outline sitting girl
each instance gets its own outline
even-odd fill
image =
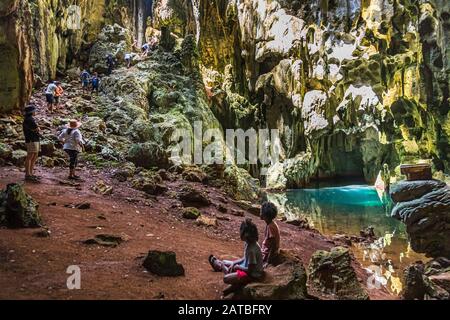
[[[245,242],[244,258],[234,261],[222,261],[213,256],[210,256],[209,261],[214,271],[225,273],[224,282],[232,286],[226,290],[225,294],[233,292],[243,286],[255,281],[261,280],[264,276],[262,251],[258,243],[258,231],[256,226],[250,218],[241,224],[240,233],[241,240]]]

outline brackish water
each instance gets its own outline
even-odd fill
[[[378,240],[369,245],[353,244],[352,249],[355,256],[369,272],[373,274],[372,283],[375,288],[384,286],[394,294],[399,294],[402,288],[402,274],[405,267],[418,260],[425,260],[425,257],[414,252],[410,248],[405,226],[400,222],[390,216],[391,207],[390,203],[383,204],[375,188],[364,185],[354,185],[352,186],[328,187],[316,189],[290,190],[284,193],[269,194],[268,198],[278,206],[281,215],[285,215],[288,220],[294,219],[298,217],[306,217],[314,227],[322,233],[328,235],[344,234],[349,235],[360,235],[360,230],[373,226]]]

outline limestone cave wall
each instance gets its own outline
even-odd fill
[[[9,0],[0,2],[0,106],[0,113],[9,112],[26,103],[26,101],[31,93],[33,78],[33,74],[31,70],[31,49],[26,27],[30,17],[24,9],[25,0]]]
[[[163,27],[168,27],[179,44],[187,34],[193,34],[198,46],[200,68],[211,108],[223,128],[280,128],[282,144],[282,161],[271,166],[267,180],[271,187],[296,187],[305,185],[312,179],[357,176],[372,182],[385,162],[395,169],[400,163],[431,160],[437,170],[448,172],[450,164],[449,65],[449,2],[444,0],[312,0],[306,1],[284,0],[9,0],[0,4],[0,49],[7,59],[2,59],[0,103],[1,111],[17,110],[26,103],[33,85],[38,85],[72,68],[88,63],[91,49],[104,26],[117,24],[130,30],[139,44]],[[132,39],[127,36],[126,47],[131,46]]]
[[[302,186],[313,178],[360,176],[371,182],[375,180],[383,163],[388,163],[393,169],[403,162],[431,160],[437,170],[449,171],[449,60],[448,47],[449,25],[449,3],[444,1],[372,0],[327,0],[293,1],[246,0],[236,1],[216,0],[202,2],[201,49],[207,83],[215,88],[216,98],[213,108],[219,116],[229,113],[227,126],[255,126],[281,129],[284,150],[282,163],[272,167],[268,179],[271,186]]]

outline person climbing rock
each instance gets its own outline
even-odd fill
[[[150,49],[152,51],[156,50],[156,49],[158,45],[158,39],[156,35],[153,35],[149,43]]]
[[[106,58],[106,63],[108,68],[107,73],[107,75],[111,75],[114,67],[115,66],[115,62],[114,58],[112,54],[108,54]]]
[[[55,81],[56,86],[54,98],[55,100],[55,107],[58,108],[59,108],[60,100],[64,92],[63,88],[61,84],[61,82],[57,81],[56,83]]]
[[[54,81],[50,80],[45,92],[46,99],[47,103],[48,110],[52,113],[54,109],[55,103],[55,95],[57,88],[57,86]]]
[[[141,57],[147,57],[150,51],[150,45],[149,43],[145,43],[142,47],[142,53]]]
[[[35,120],[34,116],[36,111],[36,107],[34,105],[30,105],[25,108],[25,114],[23,124],[23,133],[24,133],[27,151],[27,156],[25,162],[25,181],[38,182],[40,178],[34,175],[34,168],[40,152],[41,151],[40,140],[40,130]]]
[[[91,94],[93,94],[95,91],[97,94],[99,93],[100,79],[98,75],[98,73],[94,73],[94,75],[91,80],[92,88]]]
[[[278,214],[278,210],[274,204],[270,202],[267,202],[262,205],[261,210],[261,218],[266,224],[265,233],[265,237],[262,246],[262,250],[264,266],[267,267],[267,265],[276,263],[278,256],[279,258],[280,244],[280,233],[279,228],[275,221],[274,221]]]
[[[131,67],[132,57],[131,53],[126,53],[128,54],[125,54],[124,58],[128,69]]]
[[[89,73],[85,68],[82,73],[81,72],[80,77],[82,84],[83,93],[87,93],[89,85],[91,75]]]
[[[78,155],[84,150],[84,146],[85,142],[79,129],[81,126],[81,122],[75,120],[71,120],[67,126],[58,137],[59,140],[64,143],[64,151],[68,154],[70,162],[70,167],[69,180],[78,180],[81,178],[75,174],[75,172],[78,162]]]
[[[245,242],[244,257],[241,259],[234,261],[220,260],[214,256],[209,256],[209,261],[212,267],[215,272],[225,272],[224,281],[225,283],[231,286],[224,291],[225,296],[252,282],[259,281],[264,277],[263,258],[261,249],[258,243],[258,231],[257,226],[253,223],[251,219],[247,219],[241,224],[240,231],[241,240]]]

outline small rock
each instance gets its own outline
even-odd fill
[[[46,229],[39,231],[34,233],[33,236],[40,238],[47,238],[51,236],[51,231]]]
[[[184,276],[185,272],[184,268],[181,264],[177,263],[176,256],[175,252],[170,252],[150,251],[144,261],[143,266],[150,272],[159,276],[172,277]]]
[[[209,218],[204,216],[200,216],[196,221],[197,225],[201,226],[212,227],[217,227],[219,226],[218,221],[216,218]]]
[[[191,207],[187,207],[189,208],[184,208],[182,214],[183,218],[187,219],[194,220],[198,219],[201,215],[201,213],[197,208]]]
[[[108,247],[113,247],[113,248],[118,246],[122,243],[126,241],[123,236],[110,235],[106,234],[102,234],[100,235],[96,235],[95,238],[83,241],[84,244],[89,245],[98,245]]]
[[[219,204],[217,208],[219,211],[219,212],[223,213],[227,213],[228,211],[228,210],[224,205],[220,204]]]
[[[206,194],[203,192],[192,187],[193,186],[186,186],[182,187],[182,188],[178,194],[178,199],[182,202],[184,206],[190,206],[198,208],[209,206],[211,203]]]
[[[87,210],[91,208],[91,204],[86,202],[87,203],[81,203],[76,205],[75,208],[81,210]]]
[[[107,185],[103,180],[99,180],[99,182],[98,180],[93,188],[92,188],[94,192],[104,195],[111,195],[113,192],[113,187]]]

